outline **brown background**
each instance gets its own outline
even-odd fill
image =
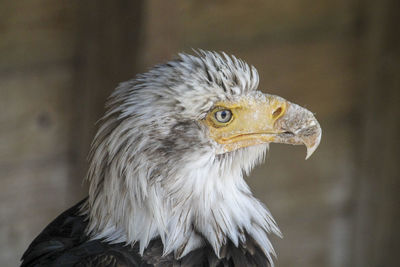
[[[85,196],[86,188],[80,185],[86,170],[86,155],[106,98],[119,82],[129,79],[155,64],[171,58],[179,51],[191,52],[191,48],[222,50],[242,58],[258,68],[261,78],[260,89],[286,98],[315,112],[323,129],[323,138],[320,147],[312,157],[305,162],[305,148],[279,145],[272,145],[266,164],[257,168],[248,180],[255,193],[270,209],[284,234],[284,239],[274,238],[273,242],[278,254],[277,266],[398,266],[400,214],[399,143],[400,61],[399,0],[372,1],[348,0],[325,1],[311,0],[266,0],[230,1],[226,0],[122,1],[66,1],[32,0],[0,1],[0,255],[0,266],[15,266],[29,243],[49,221],[62,211]]]

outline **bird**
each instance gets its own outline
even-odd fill
[[[270,142],[306,146],[308,159],[320,144],[322,131],[319,123],[312,112],[279,96],[261,92],[258,88],[259,76],[255,67],[232,55],[221,52],[194,49],[194,53],[178,53],[176,58],[158,65],[128,81],[120,83],[110,96],[106,104],[106,112],[101,119],[89,153],[89,166],[85,179],[89,187],[87,197],[57,217],[34,239],[22,257],[22,266],[214,266],[273,266],[276,255],[270,239],[271,235],[283,236],[267,207],[253,195],[245,180],[253,168],[264,161]]]

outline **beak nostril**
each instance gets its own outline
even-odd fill
[[[272,114],[272,118],[275,119],[279,117],[280,117],[280,116],[282,113],[283,109],[280,107],[276,109]]]

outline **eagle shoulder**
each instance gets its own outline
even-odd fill
[[[130,247],[127,247],[120,244],[112,245],[106,243],[99,240],[89,240],[89,238],[85,233],[87,222],[84,216],[79,213],[81,205],[85,203],[86,199],[80,202],[60,215],[43,230],[33,241],[23,255],[21,267],[36,266],[107,266],[112,267],[121,266],[150,266],[148,265],[143,265],[140,255]]]
[[[23,255],[21,267],[36,266],[70,266],[89,267],[93,266],[122,267],[128,266],[139,267],[209,267],[225,267],[248,266],[248,267],[269,266],[269,261],[257,244],[250,236],[246,234],[246,242],[236,247],[232,242],[228,241],[221,249],[220,257],[217,256],[211,246],[207,245],[192,251],[180,259],[176,259],[173,254],[163,255],[163,244],[160,238],[156,238],[151,241],[141,256],[139,253],[139,247],[137,244],[132,246],[121,243],[112,244],[98,240],[90,240],[85,231],[87,224],[85,216],[80,214],[80,209],[87,199],[85,199],[80,202],[60,215],[43,230],[34,240]]]

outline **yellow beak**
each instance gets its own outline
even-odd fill
[[[232,114],[232,118],[229,123],[220,125],[215,123],[215,119],[212,117],[214,113],[210,112],[205,120],[205,124],[208,126],[210,137],[222,146],[219,153],[223,153],[235,150],[241,148],[264,143],[281,143],[297,145],[304,144],[307,148],[307,160],[319,145],[321,137],[321,129],[319,123],[311,112],[278,96],[268,95],[266,94],[261,97],[246,97],[236,102],[223,102],[217,103],[216,107],[230,110]]]

